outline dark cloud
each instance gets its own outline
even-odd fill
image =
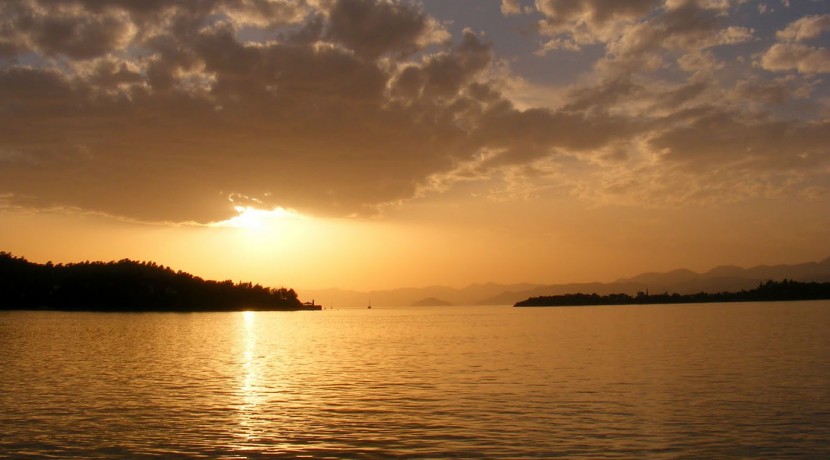
[[[489,46],[483,43],[471,32],[465,32],[461,43],[453,50],[428,57],[424,62],[405,66],[394,81],[392,89],[394,94],[402,96],[406,99],[413,100],[421,98],[428,99],[453,97],[478,74],[486,69],[491,63],[492,58]]]
[[[28,52],[35,52],[45,56],[65,57],[69,59],[87,59],[103,56],[111,52],[123,52],[146,46],[148,41],[159,35],[183,37],[217,20],[229,20],[240,26],[269,27],[300,23],[312,9],[304,1],[298,0],[30,0],[6,0],[0,6],[2,39],[0,39],[0,54],[17,55]]]
[[[372,59],[384,53],[401,53],[415,45],[428,23],[422,11],[395,3],[348,0],[330,7],[328,21],[342,21],[345,14],[356,29],[326,22],[327,40],[243,41],[235,22],[171,22],[165,33],[148,34],[138,52],[90,59],[95,53],[76,56],[63,50],[70,70],[43,63],[31,66],[7,65],[0,72],[2,148],[16,154],[4,156],[0,177],[5,191],[27,205],[76,207],[149,220],[216,220],[232,214],[230,195],[258,198],[266,206],[283,206],[336,215],[370,212],[380,204],[412,197],[424,179],[469,158],[491,142],[482,120],[497,105],[515,117],[523,116],[479,79],[491,64],[491,48],[472,33],[466,33],[456,46],[399,67]],[[371,30],[388,17],[399,26],[382,32]],[[126,10],[114,1],[106,14],[123,14]],[[154,5],[174,16],[176,3]],[[379,49],[375,32],[390,39]],[[313,15],[307,20],[313,29],[323,16]],[[84,16],[98,18],[91,7]]]
[[[62,13],[58,13],[47,16],[22,19],[18,24],[22,31],[28,33],[34,48],[49,56],[63,54],[70,58],[85,59],[103,55],[112,50],[121,49],[129,43],[132,37],[132,24],[126,14],[115,12],[106,12],[95,15],[87,14],[81,10],[69,10]]]
[[[564,107],[569,111],[599,110],[601,111],[614,106],[622,100],[638,96],[643,96],[646,92],[645,88],[635,83],[627,76],[607,79],[599,85],[593,85],[588,87],[575,89],[570,93],[571,102]]]
[[[329,22],[327,36],[330,40],[341,43],[362,57],[373,59],[387,53],[407,55],[418,51],[430,32],[430,23],[427,16],[412,5],[402,3],[380,2],[373,0],[341,0],[336,2],[329,12]]]
[[[701,108],[687,114],[683,123],[675,124],[651,140],[653,147],[662,154],[665,161],[682,163],[684,167],[701,171],[728,170],[735,174],[750,174],[759,178],[771,172],[780,173],[786,172],[802,175],[824,171],[830,163],[830,124],[823,122],[806,124],[798,122],[748,118],[744,115],[715,108]]]

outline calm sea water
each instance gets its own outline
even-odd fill
[[[339,458],[417,457],[714,458],[830,458],[830,302],[771,303],[523,309],[496,307],[410,308],[243,313],[135,314],[28,312],[0,312],[0,458],[177,457],[236,458],[290,457]]]

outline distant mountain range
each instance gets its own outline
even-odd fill
[[[334,307],[364,307],[370,304],[378,306],[477,305],[511,305],[522,300],[533,297],[581,293],[605,295],[619,293],[634,295],[638,292],[692,294],[700,292],[712,293],[753,289],[763,282],[771,280],[778,281],[785,279],[808,282],[830,282],[830,256],[821,261],[790,265],[762,265],[750,268],[731,266],[720,266],[703,273],[682,269],[660,273],[646,273],[608,283],[598,282],[542,285],[525,283],[519,284],[473,284],[461,289],[444,286],[435,286],[369,291],[359,291],[336,289],[306,289],[301,291],[304,298],[314,298],[316,303]]]

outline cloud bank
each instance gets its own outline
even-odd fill
[[[728,17],[743,2],[726,0],[670,1],[539,0],[532,6],[504,0],[501,10],[507,15],[537,14],[546,53],[573,52],[591,44],[605,49],[586,81],[571,86],[558,106],[518,109],[503,92],[507,79],[495,69],[505,65],[482,34],[468,29],[454,37],[443,24],[415,3],[379,0],[145,0],[7,0],[0,7],[0,191],[8,205],[36,208],[61,207],[82,209],[149,221],[216,221],[234,215],[233,205],[289,208],[330,216],[372,214],[382,206],[449,189],[455,182],[502,179],[502,193],[558,185],[587,200],[649,202],[802,193],[821,194],[828,181],[828,118],[783,117],[778,110],[793,101],[807,101],[816,78],[829,71],[827,49],[814,43],[828,28],[826,16],[802,18],[779,31],[775,42],[753,62],[763,77],[720,79],[719,72],[731,64],[717,55],[722,49],[750,44],[757,38],[751,28],[729,22]],[[748,98],[747,91],[769,98]]]

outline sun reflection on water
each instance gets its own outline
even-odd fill
[[[242,346],[241,369],[241,381],[239,389],[239,394],[241,398],[238,408],[239,436],[244,442],[256,442],[262,434],[257,422],[260,407],[263,402],[262,385],[262,370],[258,358],[257,349],[256,312],[246,311],[241,313],[242,334],[241,339]]]

